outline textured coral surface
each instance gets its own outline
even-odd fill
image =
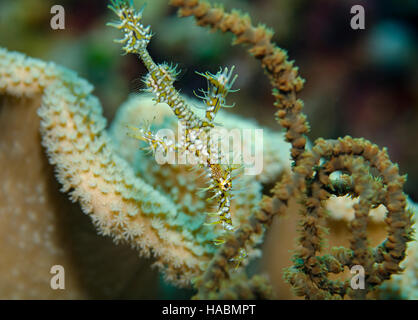
[[[194,298],[294,298],[301,295],[311,299],[334,298],[368,298],[372,295],[354,293],[348,287],[350,266],[361,263],[367,270],[367,285],[374,297],[412,299],[417,298],[417,241],[411,242],[411,217],[417,207],[402,192],[404,178],[390,161],[386,151],[363,139],[316,140],[311,150],[306,135],[310,127],[302,111],[303,103],[296,95],[305,83],[287,53],[271,42],[273,33],[263,26],[254,27],[249,17],[235,11],[229,13],[204,1],[190,0],[171,0],[183,16],[193,15],[198,25],[211,27],[235,34],[235,42],[249,44],[249,52],[260,61],[273,87],[279,122],[286,132],[278,134],[264,127],[264,141],[243,141],[253,147],[263,146],[263,171],[259,176],[242,177],[235,182],[238,192],[232,202],[231,214],[239,229],[225,238],[225,244],[219,248],[212,244],[222,230],[206,226],[206,214],[217,204],[214,198],[208,201],[207,182],[201,171],[185,166],[156,164],[152,156],[145,154],[136,140],[129,137],[127,127],[149,121],[157,128],[177,128],[172,111],[164,104],[153,104],[148,95],[133,95],[121,106],[108,130],[100,102],[92,93],[93,86],[70,70],[0,48],[0,163],[4,169],[0,171],[0,238],[2,257],[0,261],[0,298],[81,298],[149,298],[158,295],[158,272],[151,268],[151,264],[163,273],[165,281],[181,287],[193,287],[198,290]],[[221,111],[217,120],[227,128],[261,128],[257,123]],[[50,290],[50,269],[54,264],[64,265],[66,274],[66,291]],[[231,272],[233,263],[243,248],[247,255],[237,273]],[[271,278],[257,274],[249,278],[244,269],[250,274],[265,270]],[[200,103],[182,95],[182,99],[192,106]],[[271,225],[264,246],[260,247],[266,228]],[[342,172],[341,179],[333,180],[331,176],[334,171]],[[262,253],[262,259],[247,265]]]

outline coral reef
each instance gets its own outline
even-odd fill
[[[286,271],[285,278],[294,286],[296,294],[312,299],[344,298],[347,294],[353,298],[364,299],[370,291],[394,274],[401,271],[399,264],[405,258],[406,244],[412,240],[412,211],[406,210],[406,198],[402,191],[405,178],[399,175],[397,166],[390,162],[386,150],[382,150],[363,139],[354,139],[350,137],[326,141],[318,138],[311,151],[305,150],[306,140],[304,136],[310,128],[302,111],[303,103],[295,96],[303,87],[304,80],[298,76],[298,70],[287,58],[287,54],[271,42],[272,33],[263,26],[253,27],[249,18],[241,15],[237,12],[225,13],[223,8],[211,6],[208,2],[195,0],[172,0],[172,4],[179,7],[181,16],[195,16],[198,25],[209,26],[224,32],[229,31],[236,36],[235,43],[242,43],[251,45],[249,52],[260,61],[270,80],[278,109],[277,115],[279,122],[286,130],[286,139],[291,145],[291,156],[294,162],[292,175],[287,175],[273,188],[274,196],[270,204],[264,207],[267,212],[285,212],[289,199],[295,197],[302,205],[302,218],[300,224],[299,248],[295,255],[294,266]],[[350,248],[338,248],[332,255],[316,256],[321,251],[323,232],[321,225],[324,203],[332,194],[341,195],[350,194],[360,198],[359,204],[354,205],[356,219],[350,224],[353,235]],[[370,207],[383,204],[388,211],[385,221],[389,227],[387,239],[374,249],[369,248],[366,229]],[[366,290],[351,290],[348,281],[333,281],[328,278],[328,273],[341,273],[345,266],[350,267],[359,264],[365,268],[366,276]],[[334,172],[342,171],[343,176],[337,186],[328,177]],[[377,171],[376,176],[371,175],[372,170]]]
[[[252,258],[260,255],[259,246],[274,217],[295,214],[289,210],[291,202],[297,202],[301,212],[298,243],[293,266],[286,271],[285,278],[294,287],[296,295],[311,299],[369,298],[383,281],[393,278],[381,292],[399,290],[402,297],[414,297],[416,290],[416,242],[407,250],[407,243],[412,240],[412,209],[406,208],[407,200],[402,188],[405,179],[383,150],[365,140],[348,137],[332,140],[317,139],[310,150],[306,146],[309,126],[302,110],[303,102],[296,97],[304,83],[286,53],[271,42],[273,33],[264,26],[253,27],[249,17],[235,11],[229,13],[204,1],[192,0],[171,0],[171,4],[178,7],[181,16],[195,16],[197,24],[235,34],[235,42],[250,45],[249,52],[260,61],[272,85],[277,108],[277,120],[286,131],[284,135],[264,130],[264,170],[260,175],[243,177],[236,180],[236,188],[243,191],[231,199],[230,214],[240,227],[235,231],[226,233],[219,247],[212,245],[219,231],[206,225],[205,214],[222,201],[216,197],[206,201],[209,192],[196,192],[207,185],[207,179],[200,177],[201,170],[190,171],[190,166],[170,165],[158,166],[138,148],[138,142],[128,136],[126,126],[136,126],[147,118],[156,126],[176,128],[173,113],[189,121],[189,129],[209,127],[219,105],[208,100],[210,90],[203,94],[209,108],[205,121],[183,106],[198,103],[175,92],[167,68],[155,65],[145,50],[142,59],[150,70],[149,87],[156,87],[168,79],[170,83],[162,89],[169,91],[157,99],[161,104],[153,105],[149,95],[132,96],[120,109],[109,131],[105,130],[106,124],[99,101],[92,94],[93,86],[67,69],[0,48],[0,92],[2,98],[0,123],[9,129],[7,135],[2,133],[0,159],[10,166],[24,155],[23,172],[16,165],[10,172],[2,172],[1,210],[2,230],[11,229],[13,236],[3,233],[7,257],[16,250],[20,253],[18,259],[2,260],[1,269],[13,269],[13,264],[25,258],[29,252],[42,261],[33,272],[35,279],[16,268],[13,277],[23,285],[13,288],[13,281],[1,283],[8,298],[43,297],[57,297],[45,285],[49,265],[59,262],[68,265],[69,274],[76,276],[79,271],[62,243],[61,235],[56,229],[60,205],[70,216],[76,209],[56,199],[45,199],[47,185],[52,186],[42,162],[43,152],[35,135],[38,125],[33,119],[35,111],[41,120],[39,127],[43,146],[63,191],[90,217],[100,235],[110,236],[114,242],[126,245],[118,251],[110,244],[96,244],[101,251],[90,257],[91,263],[124,255],[132,262],[115,266],[116,272],[106,283],[96,285],[102,296],[120,296],[136,290],[126,282],[146,263],[128,250],[128,245],[146,257],[153,256],[154,263],[164,274],[166,280],[182,287],[192,286],[198,291],[194,298],[265,299],[275,297],[268,278],[262,275],[247,276],[245,268],[249,260],[241,261],[241,257],[247,254]],[[324,224],[326,208],[330,211],[329,217],[349,221],[352,236],[349,247],[339,247],[323,255]],[[351,290],[348,281],[330,280],[329,273],[337,274],[359,263],[366,270],[366,291]],[[375,247],[370,247],[367,228],[372,209],[386,212],[373,219],[388,226],[386,239]],[[136,52],[142,36],[146,44],[151,36],[145,27],[135,32],[137,26],[132,26],[124,41],[128,52]],[[218,119],[228,128],[258,128],[257,124],[219,110]],[[79,282],[73,282],[66,298],[88,298],[82,276],[78,275]],[[18,134],[33,134],[34,140],[22,147]],[[270,196],[262,195],[262,186],[276,183]],[[231,262],[240,261],[238,272],[234,272]],[[85,229],[86,239],[94,236],[94,231]],[[114,6],[127,5],[126,1],[113,1]],[[252,147],[258,145],[258,141],[245,141]],[[34,189],[37,193],[32,202],[30,194]],[[80,238],[84,230],[73,230]],[[218,75],[205,74],[209,81]],[[401,272],[403,264],[406,269],[404,274],[392,276]],[[332,178],[332,173],[340,173],[337,179]],[[27,229],[36,231],[28,237]],[[341,204],[335,208],[335,197]],[[347,195],[358,200],[342,198]],[[14,151],[5,156],[8,149]]]
[[[418,268],[417,270],[418,262],[418,241],[413,241],[406,251],[406,257],[401,266],[405,271],[401,274],[392,276],[391,280],[383,284],[380,288],[377,297],[381,299],[401,299],[418,300]],[[414,203],[409,201],[408,204],[410,210],[416,213],[418,209],[418,206]],[[413,228],[416,235],[416,223]]]
[[[138,254],[126,245],[115,246],[110,239],[99,237],[89,218],[82,214],[78,204],[72,204],[66,195],[60,193],[60,187],[54,176],[53,167],[49,165],[39,134],[40,123],[37,112],[41,104],[41,90],[36,82],[22,81],[28,74],[37,73],[36,65],[42,68],[56,68],[53,64],[47,64],[34,59],[27,59],[32,67],[25,70],[23,64],[25,60],[21,54],[10,53],[1,48],[0,59],[0,121],[1,125],[0,144],[0,161],[3,168],[0,173],[0,226],[1,234],[0,238],[2,257],[0,261],[1,278],[0,283],[0,299],[75,299],[129,297],[143,298],[156,296],[157,274],[149,269],[149,263],[138,258]],[[55,264],[65,265],[66,283],[66,290],[51,290],[50,283],[51,276],[50,269]],[[141,288],[145,285],[151,289],[146,292]]]

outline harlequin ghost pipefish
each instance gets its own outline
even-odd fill
[[[170,152],[175,152],[196,157],[199,161],[201,167],[203,167],[210,182],[206,190],[213,194],[210,199],[215,199],[217,204],[216,212],[207,214],[217,219],[207,224],[212,225],[220,224],[225,232],[233,232],[236,228],[232,223],[231,210],[231,201],[233,188],[234,172],[240,167],[228,164],[227,155],[214,150],[205,142],[210,130],[215,127],[214,119],[221,108],[234,107],[225,103],[228,93],[238,91],[231,88],[238,75],[233,75],[234,67],[221,69],[215,74],[209,72],[203,73],[196,72],[207,80],[208,90],[200,89],[201,95],[195,95],[203,100],[206,108],[204,118],[199,118],[180,95],[173,85],[178,74],[176,68],[165,63],[161,64],[155,63],[147,50],[147,46],[153,36],[149,26],[145,27],[141,22],[143,10],[135,11],[132,2],[114,0],[109,7],[118,16],[119,22],[107,24],[120,30],[124,33],[123,38],[114,41],[123,44],[122,48],[126,54],[131,53],[138,55],[148,70],[148,74],[144,77],[145,91],[153,93],[155,103],[165,103],[170,107],[184,129],[182,138],[176,143],[170,140],[160,138],[148,128],[138,128],[130,126],[132,136],[147,143],[151,151],[155,152],[159,149],[165,153]],[[244,248],[234,261],[240,262],[246,255]],[[213,240],[216,245],[224,244],[225,239],[220,238]]]

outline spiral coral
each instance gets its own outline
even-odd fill
[[[292,174],[283,176],[274,189],[274,197],[265,208],[266,212],[286,213],[290,200],[294,197],[302,204],[302,214],[299,243],[300,247],[295,255],[294,266],[286,272],[285,277],[293,286],[296,294],[311,299],[344,298],[347,294],[353,298],[366,298],[367,293],[392,275],[401,271],[399,264],[404,259],[408,241],[412,241],[412,212],[406,210],[406,198],[402,191],[405,177],[399,175],[398,167],[390,162],[386,150],[381,150],[366,140],[347,137],[337,140],[329,140],[317,139],[311,152],[306,149],[306,134],[309,130],[309,125],[302,111],[303,102],[295,97],[303,87],[304,80],[298,74],[298,68],[293,66],[293,62],[289,62],[286,52],[271,42],[273,33],[262,26],[254,27],[248,16],[242,16],[237,12],[227,13],[220,7],[213,7],[207,1],[191,0],[171,0],[172,4],[178,7],[180,16],[194,16],[198,25],[207,26],[226,32],[230,32],[236,36],[235,43],[250,44],[249,53],[260,60],[273,88],[273,94],[276,100],[278,122],[286,129],[286,139],[291,145],[291,155],[293,162]],[[323,229],[320,224],[324,216],[323,204],[332,194],[361,196],[359,203],[354,205],[355,220],[351,222],[352,238],[350,248],[338,248],[332,255],[317,256],[322,247]],[[374,249],[369,248],[366,229],[370,208],[383,204],[388,211],[385,221],[389,228],[387,239]],[[355,291],[350,289],[348,282],[335,281],[328,279],[328,273],[341,273],[345,265],[350,267],[356,264],[362,265],[366,271],[366,290]],[[346,173],[336,186],[329,178],[330,174],[339,171]],[[377,171],[377,177],[371,174],[372,170]]]

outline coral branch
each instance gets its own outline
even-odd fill
[[[234,44],[250,44],[249,53],[261,61],[262,66],[266,72],[274,89],[273,92],[277,100],[276,105],[279,109],[277,115],[282,126],[287,129],[286,140],[292,144],[291,156],[296,163],[305,149],[306,139],[304,136],[309,130],[309,126],[306,121],[306,116],[300,112],[304,103],[295,96],[303,87],[304,80],[298,76],[298,68],[293,66],[293,62],[288,61],[287,53],[282,49],[276,46],[271,40],[273,35],[272,31],[261,25],[256,27],[252,25],[251,20],[248,15],[243,15],[236,11],[229,13],[224,12],[223,8],[211,6],[208,2],[196,0],[170,0],[171,5],[181,8],[178,10],[180,16],[189,16],[193,15],[196,19],[196,23],[201,26],[208,26],[214,29],[218,29],[224,32],[230,32],[236,36]]]
[[[213,253],[210,244],[204,242],[207,236],[209,241],[213,236],[204,229],[199,242],[190,234],[179,230],[176,221],[176,207],[172,201],[136,176],[125,160],[118,156],[105,130],[105,123],[98,100],[91,94],[92,86],[68,70],[49,64],[1,49],[0,54],[0,92],[20,97],[30,96],[36,93],[43,93],[42,106],[37,112],[41,119],[41,131],[43,144],[46,149],[51,163],[55,165],[57,178],[62,185],[62,191],[66,192],[70,191],[71,199],[80,203],[84,212],[90,214],[100,233],[113,236],[116,241],[127,241],[144,255],[148,255],[152,252],[169,279],[183,285],[187,285],[192,277],[201,273]]]

